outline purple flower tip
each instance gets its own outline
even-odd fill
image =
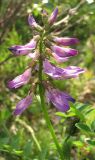
[[[53,24],[56,20],[58,13],[58,8],[55,8],[55,9],[51,15],[49,19],[49,24]]]
[[[37,24],[33,16],[31,15],[28,16],[28,21],[29,25],[33,27],[37,27]]]
[[[11,51],[14,49],[11,47],[9,48],[7,49]]]

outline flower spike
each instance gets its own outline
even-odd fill
[[[37,23],[34,17],[30,14],[28,17],[28,22],[30,26],[33,30],[33,39],[31,39],[29,43],[27,43],[24,45],[15,45],[9,48],[9,49],[15,56],[26,55],[31,62],[29,62],[28,67],[23,73],[12,80],[8,82],[8,87],[12,89],[13,88],[18,88],[30,82],[30,78],[32,84],[32,88],[30,88],[29,93],[33,92],[35,93],[37,85],[39,85],[39,93],[40,95],[41,101],[45,101],[42,98],[42,94],[40,86],[41,87],[45,86],[44,87],[46,98],[49,104],[51,102],[56,108],[63,112],[69,111],[70,105],[69,107],[69,102],[70,100],[73,104],[75,101],[71,96],[66,93],[54,88],[49,80],[50,78],[47,81],[47,77],[50,77],[53,79],[63,80],[71,78],[76,78],[80,74],[84,72],[84,69],[74,66],[69,66],[64,68],[55,66],[48,60],[51,56],[55,58],[56,62],[61,63],[62,63],[68,60],[72,57],[78,55],[78,50],[74,49],[67,46],[75,45],[80,41],[76,38],[64,37],[57,37],[52,35],[54,34],[50,34],[55,27],[51,27],[53,28],[51,29],[48,28],[53,25],[57,18],[58,12],[58,7],[57,9],[56,7],[48,19],[48,13],[45,11],[43,11],[42,16],[42,27]],[[32,103],[32,99],[31,95],[28,95],[18,103],[14,112],[15,115],[19,115]],[[32,73],[33,78],[31,79],[31,71]],[[41,76],[44,72],[45,76]],[[49,85],[49,87],[46,86]]]
[[[41,21],[42,27],[37,23],[32,15],[28,15],[28,22],[33,32],[32,31],[33,38],[30,42],[24,45],[15,45],[9,48],[10,51],[16,56],[25,55],[28,57],[30,57],[29,60],[28,69],[25,70],[24,73],[18,76],[12,80],[8,82],[8,87],[11,88],[17,88],[22,86],[28,83],[32,86],[29,91],[27,96],[20,101],[17,105],[15,110],[14,111],[14,115],[20,115],[22,114],[24,110],[28,108],[32,102],[32,94],[38,94],[38,84],[39,86],[39,94],[41,106],[48,126],[57,149],[60,155],[59,159],[63,160],[64,154],[63,154],[61,146],[57,140],[50,120],[48,114],[47,108],[45,105],[45,101],[44,94],[48,103],[52,103],[56,108],[57,109],[62,112],[67,112],[70,108],[69,102],[75,103],[75,99],[73,97],[66,93],[56,88],[54,88],[54,83],[50,83],[54,80],[52,79],[64,80],[66,79],[78,77],[78,75],[84,72],[84,69],[74,66],[69,66],[65,68],[57,67],[57,66],[50,63],[48,59],[52,56],[54,57],[57,62],[61,63],[66,61],[72,57],[77,55],[78,51],[75,49],[66,46],[76,45],[79,42],[77,38],[61,37],[54,37],[54,33],[59,30],[56,25],[54,25],[55,22],[57,18],[58,12],[58,8],[55,8],[51,15],[50,15],[48,19],[48,15],[46,11],[43,12],[42,15]],[[31,76],[31,71],[32,73],[32,79]]]

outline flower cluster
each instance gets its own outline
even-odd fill
[[[52,57],[54,58],[56,62],[61,63],[62,63],[68,60],[72,57],[77,55],[78,51],[67,46],[75,45],[79,42],[77,38],[62,37],[58,37],[54,36],[51,32],[51,29],[53,25],[57,18],[58,12],[58,8],[56,8],[50,16],[49,19],[47,14],[44,10],[43,15],[43,27],[37,24],[37,23],[32,15],[29,15],[28,20],[28,22],[33,31],[34,34],[33,39],[30,40],[30,42],[24,45],[15,45],[9,48],[9,49],[15,57],[16,56],[26,56],[30,57],[31,61],[31,63],[23,73],[12,80],[8,82],[8,87],[12,89],[13,88],[17,88],[22,86],[30,82],[31,79],[32,83],[32,88],[29,92],[27,96],[18,103],[14,112],[15,115],[20,115],[32,102],[33,96],[38,84],[40,83],[39,80],[38,76],[39,68],[39,58],[42,62],[42,66],[43,74],[45,73],[45,76],[43,76],[43,86],[45,89],[46,102],[51,103],[60,111],[65,112],[70,108],[69,105],[69,101],[73,102],[74,104],[75,100],[70,95],[60,90],[55,88],[50,80],[53,79],[58,79],[62,80],[70,78],[74,78],[78,76],[79,74],[84,72],[84,69],[75,66],[71,66],[64,68],[57,67],[57,66],[53,64],[48,60]],[[41,40],[42,42],[42,48],[43,52],[41,54],[40,51],[39,47]]]

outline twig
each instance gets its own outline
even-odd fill
[[[72,26],[72,24],[70,24],[70,22],[73,18],[75,14],[76,15],[78,11],[80,8],[81,7],[85,4],[85,0],[81,0],[75,7],[68,10],[68,12],[67,16],[66,16],[61,20],[55,23],[53,27],[54,33],[55,36],[62,35],[60,34],[65,33],[63,32],[70,28],[74,25],[74,22]],[[64,28],[62,29],[63,24],[64,24]],[[56,32],[56,28],[57,26],[57,30]]]
[[[12,3],[15,5],[15,9],[14,7],[11,6],[11,2],[9,3],[10,11],[7,15],[7,10],[5,14],[6,14],[5,18],[4,16],[2,20],[1,18],[1,23],[0,21],[2,28],[2,32],[0,34],[0,44],[4,42],[5,38],[5,37],[8,33],[8,32],[16,19],[18,18],[18,12],[20,14],[23,7],[22,8],[23,5],[24,3],[27,4],[30,3],[30,0],[27,1],[27,0],[24,1],[22,0],[18,3],[16,4]],[[24,7],[25,8],[26,5]],[[12,7],[12,9],[10,8]],[[25,9],[23,10],[25,11]]]
[[[84,17],[82,17],[75,22],[71,24],[69,24],[57,35],[61,35],[66,31],[72,27],[76,25],[80,22],[84,20]]]
[[[55,27],[61,25],[63,23],[67,23],[72,17],[73,16],[75,15],[77,11],[81,6],[82,5],[85,3],[85,0],[81,0],[80,3],[77,4],[77,6],[69,10],[69,12],[67,16],[61,20],[55,23],[54,25]]]
[[[41,147],[35,135],[33,128],[29,126],[26,122],[21,120],[22,119],[16,119],[16,123],[17,122],[21,125],[26,129],[27,129],[27,130],[31,135],[39,151],[41,151]]]

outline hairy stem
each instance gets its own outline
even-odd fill
[[[39,48],[40,55],[39,60],[39,91],[41,103],[41,105],[44,115],[46,122],[47,125],[49,129],[52,136],[54,142],[56,146],[57,150],[59,153],[61,160],[63,160],[63,157],[61,148],[57,140],[54,130],[52,125],[48,114],[47,107],[45,106],[44,95],[44,90],[42,82],[43,81],[42,76],[43,62],[42,58],[43,48],[43,36],[42,36],[40,41]]]

